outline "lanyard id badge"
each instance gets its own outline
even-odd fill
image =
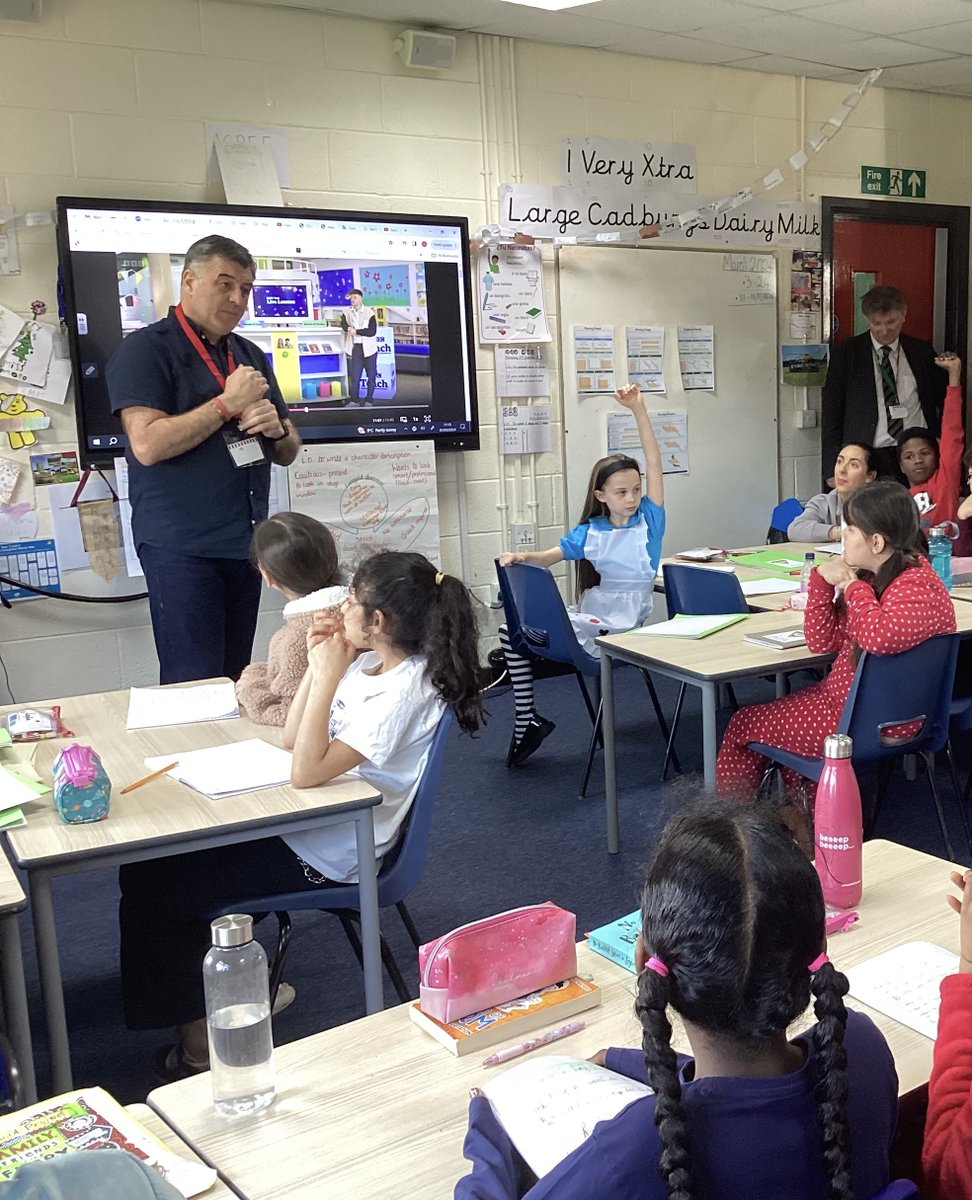
[[[241,433],[233,429],[223,429],[222,435],[234,466],[238,468],[243,468],[268,461],[260,437]]]

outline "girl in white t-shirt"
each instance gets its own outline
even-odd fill
[[[316,786],[352,770],[382,793],[382,803],[375,811],[376,851],[380,858],[392,845],[415,793],[443,706],[452,705],[460,728],[473,733],[482,721],[476,620],[469,595],[461,581],[437,571],[422,555],[383,551],[360,565],[342,610],[343,620],[319,619],[308,636],[308,668],[289,711],[284,731],[284,744],[293,749],[292,782],[297,787]],[[286,842],[309,866],[331,881],[348,882],[358,878],[353,824],[288,836]]]
[[[298,787],[316,786],[351,770],[382,792],[382,803],[374,810],[376,853],[380,859],[394,844],[419,783],[444,705],[451,705],[461,731],[474,732],[484,720],[479,686],[478,632],[470,595],[460,580],[444,574],[418,553],[382,552],[365,561],[356,572],[340,619],[319,618],[308,635],[308,667],[289,711],[283,741],[293,748],[292,781]],[[129,864],[120,869],[121,968],[126,1025],[134,1029],[178,1027],[179,1043],[161,1049],[155,1063],[163,1076],[176,1078],[208,1068],[208,1053],[200,965],[210,943],[209,918],[233,898],[311,889],[356,880],[358,867],[352,822],[282,839],[274,838]]]

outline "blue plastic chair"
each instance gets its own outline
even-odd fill
[[[452,709],[447,709],[440,719],[417,791],[404,822],[398,842],[384,857],[377,879],[379,907],[395,906],[416,949],[421,945],[420,937],[404,901],[420,880],[426,858],[434,804],[439,787],[446,747],[453,720]],[[290,911],[311,910],[338,916],[360,964],[362,960],[361,944],[355,925],[360,922],[358,884],[348,884],[287,893],[239,897],[221,904],[212,917],[234,912],[262,913],[273,912],[278,924],[278,940],[270,975],[271,1004],[276,997],[292,933]],[[412,997],[384,936],[380,939],[382,960],[402,1003],[409,1001]]]
[[[920,1198],[920,1192],[918,1187],[912,1180],[900,1179],[891,1182],[878,1193],[871,1197],[870,1200],[913,1200],[913,1198]]]
[[[772,510],[766,543],[775,544],[789,541],[787,532],[790,523],[804,511],[804,507],[796,497],[790,497],[776,505]]]
[[[666,563],[663,570],[666,605],[669,618],[679,615],[700,616],[749,612],[748,604],[738,579],[734,573],[687,564]],[[680,686],[669,734],[662,774],[662,780],[666,777],[670,759],[674,751],[674,742],[688,685],[683,682]],[[738,707],[731,684],[726,684],[733,708]]]
[[[847,733],[853,740],[853,763],[874,762],[878,763],[878,788],[873,812],[865,828],[869,837],[875,827],[894,760],[911,753],[923,759],[948,858],[956,860],[934,776],[934,753],[943,749],[948,741],[950,709],[960,635],[951,633],[934,636],[908,650],[893,655],[879,655],[862,652],[836,732]],[[818,782],[825,759],[799,755],[763,743],[750,743],[748,747],[771,760],[777,767],[787,767],[806,778]],[[921,718],[924,724],[911,739],[889,743],[882,740],[882,729]]]
[[[556,582],[548,569],[531,564],[514,563],[504,567],[496,560],[496,570],[509,628],[513,623],[518,629],[525,656],[568,665],[575,673],[592,725],[592,734],[579,796],[585,797],[596,748],[601,742],[602,704],[600,694],[600,659],[583,650],[578,641]],[[641,670],[663,736],[667,742],[671,734],[648,670]],[[585,679],[595,680],[597,705],[593,701]]]

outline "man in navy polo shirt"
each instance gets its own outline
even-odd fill
[[[145,574],[162,684],[224,675],[236,680],[250,660],[260,598],[261,578],[248,560],[253,526],[267,517],[271,462],[286,466],[294,461],[301,444],[266,356],[257,346],[233,332],[245,311],[257,268],[247,249],[229,238],[213,235],[196,241],[185,256],[179,304],[163,319],[126,337],[108,362],[107,377],[113,411],[120,414],[127,441],[133,540]]]

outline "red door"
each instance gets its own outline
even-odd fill
[[[840,342],[863,330],[855,328],[855,320],[861,319],[859,297],[869,286],[877,284],[895,286],[905,294],[908,310],[905,331],[913,336],[934,342],[935,263],[937,226],[930,224],[899,223],[835,216],[833,227],[832,273],[834,327],[831,341]]]

